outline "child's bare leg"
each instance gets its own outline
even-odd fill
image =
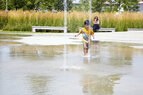
[[[88,48],[86,48],[86,54],[88,54]]]
[[[87,54],[87,50],[88,49],[84,48],[84,56],[88,55]]]
[[[89,44],[87,44],[86,52],[88,55]]]

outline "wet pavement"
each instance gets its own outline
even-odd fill
[[[83,50],[81,44],[53,45],[31,45],[17,41],[27,37],[31,37],[31,35],[4,34],[0,34],[0,95],[142,95],[143,83],[143,49],[135,47],[142,47],[142,44],[123,43],[101,42],[92,42],[91,45],[90,57],[83,57]],[[71,37],[72,41],[77,40],[72,38]]]

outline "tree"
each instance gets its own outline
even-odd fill
[[[139,1],[137,0],[115,0],[116,4],[117,2],[118,7],[115,6],[116,8],[115,7],[116,11],[117,11],[121,9],[122,7],[124,10],[125,11],[138,11],[139,7],[138,5]]]
[[[98,11],[99,13],[102,9],[103,12],[103,10],[107,12],[118,11],[122,9],[123,7],[124,11],[138,11],[139,7],[138,5],[139,1],[137,0],[93,0],[92,4],[93,8],[92,8],[94,12]],[[104,3],[106,2],[109,2],[109,4]]]
[[[40,9],[42,9],[46,10],[46,9],[50,10],[54,9],[54,2],[51,0],[41,0]]]
[[[104,7],[104,11],[108,12],[112,12],[117,11],[118,6],[116,4],[115,0],[106,0],[105,6]]]
[[[59,11],[63,11],[64,9],[64,0],[54,0],[54,9]],[[67,0],[67,10],[71,10],[73,6],[72,1],[73,0]]]
[[[0,0],[0,8],[1,10],[5,10],[6,8],[5,4],[6,4],[5,0]]]
[[[64,0],[8,0],[8,9],[11,10],[16,10],[20,9],[29,10],[35,10],[33,9],[40,10],[38,9],[45,10],[50,10],[54,9],[59,11],[63,11],[64,9],[64,3],[63,5]],[[73,3],[72,5],[72,0],[67,0],[67,9],[70,10],[72,9]],[[0,9],[5,9],[5,0],[0,0]]]
[[[89,11],[89,0],[80,0],[81,4],[81,5],[80,8],[81,6],[81,11]]]
[[[105,6],[105,4],[104,3],[108,0],[93,0],[92,3],[92,8],[93,12],[99,12],[103,11],[103,10]]]
[[[25,5],[23,7],[24,10],[34,10],[36,7],[36,3],[34,3],[38,1],[36,0],[25,0]]]
[[[122,8],[123,6],[124,11],[138,11],[139,7],[138,5],[139,1],[137,0],[123,0],[122,4],[123,2]]]
[[[58,11],[63,11],[64,9],[64,0],[8,0],[8,9],[11,10],[16,10],[20,9],[27,10],[36,10],[34,9],[39,10],[39,9],[42,10],[50,10],[54,9]],[[106,12],[119,11],[122,7],[124,10],[125,11],[138,11],[139,8],[138,3],[140,1],[136,0],[92,0],[92,11],[95,12],[108,11]],[[89,11],[89,0],[80,0],[81,3],[83,3],[76,8],[76,9],[81,11],[85,10],[83,11]],[[73,7],[73,5],[72,0],[67,0],[67,10],[71,10]],[[0,0],[0,9],[4,10],[5,8],[6,3],[5,1],[7,0]],[[109,4],[105,4],[107,3],[109,2]]]
[[[63,11],[64,9],[64,3],[63,5],[64,0],[29,0],[31,1],[27,0],[26,8],[32,10],[30,9],[34,9],[39,10],[39,9],[44,10],[50,10],[54,9],[58,11]],[[72,0],[67,0],[67,9],[70,10],[71,10],[71,9],[73,5],[72,4]]]
[[[11,9],[17,9],[15,10],[23,8],[26,3],[25,0],[8,0],[8,8]]]

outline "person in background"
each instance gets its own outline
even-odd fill
[[[93,31],[96,32],[100,29],[100,25],[98,24],[100,24],[99,19],[97,16],[95,16],[93,22]]]

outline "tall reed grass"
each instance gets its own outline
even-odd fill
[[[4,11],[0,11],[0,29],[2,29],[7,23],[7,13]]]
[[[42,12],[40,11],[36,13],[35,11],[25,11],[20,10],[16,11],[9,11],[8,14],[8,22],[6,22],[7,20],[6,15],[4,15],[4,11],[0,11],[0,28],[3,28],[4,30],[19,31],[31,31],[32,26],[60,26],[60,27],[64,26],[64,12],[55,12],[57,13],[49,12]],[[132,12],[125,12],[121,14],[111,13],[104,13],[106,12],[102,13],[102,25],[100,20],[101,27],[106,28],[116,28],[116,31],[126,31],[128,27],[129,28],[143,28],[143,15],[142,13]],[[78,32],[78,28],[81,27],[83,27],[83,24],[84,20],[88,19],[89,13],[87,12],[80,12],[74,11],[72,12],[68,12],[67,16],[67,20],[68,32]],[[92,18],[93,20],[94,16],[99,16],[97,17],[101,18],[101,14],[99,13],[92,13]]]

